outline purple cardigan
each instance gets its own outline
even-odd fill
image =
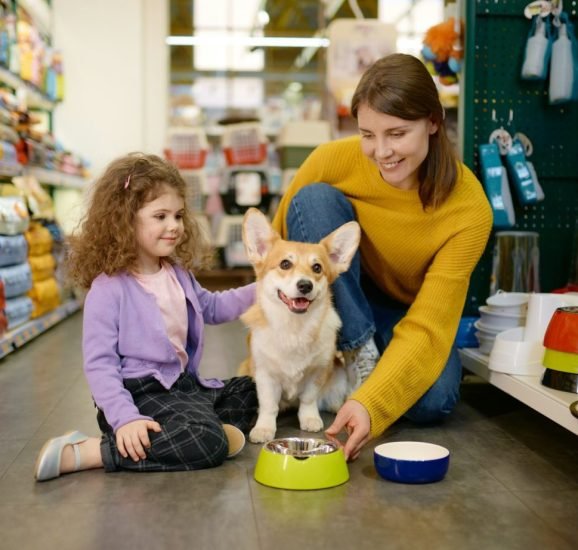
[[[96,404],[104,413],[108,422],[114,430],[134,420],[151,418],[140,414],[129,392],[123,387],[123,379],[153,376],[166,388],[170,388],[181,374],[180,361],[167,335],[162,315],[153,295],[148,293],[133,277],[125,272],[111,277],[101,274],[94,280],[85,300],[83,323],[83,345],[84,369],[91,392]],[[185,292],[188,316],[188,327],[186,348],[189,358],[186,368],[206,387],[222,387],[224,383],[215,379],[203,379],[197,374],[203,348],[204,324],[218,324],[236,319],[252,305],[255,299],[255,284],[221,292],[210,292],[201,287],[192,274],[175,265],[176,275]]]

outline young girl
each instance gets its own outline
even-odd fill
[[[97,418],[103,437],[88,437],[76,431],[50,440],[43,447],[36,463],[35,476],[39,482],[73,471],[104,467],[105,471],[172,471],[202,469],[217,466],[243,448],[245,440],[243,433],[249,429],[257,409],[257,398],[253,381],[247,377],[237,377],[224,382],[199,377],[198,369],[202,353],[204,324],[218,324],[238,318],[254,301],[254,284],[220,293],[208,292],[199,285],[190,271],[207,265],[210,255],[197,225],[185,208],[185,183],[176,168],[154,155],[130,154],[111,163],[94,187],[91,204],[78,235],[72,239],[69,265],[71,277],[88,291],[84,307],[83,336],[84,371],[98,411]]]

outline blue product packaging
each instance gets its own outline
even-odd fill
[[[498,147],[496,143],[488,143],[479,146],[480,163],[482,170],[482,181],[493,212],[494,226],[498,228],[508,228],[515,226],[515,214],[510,190],[506,170],[502,164]]]
[[[532,172],[528,165],[525,154],[524,147],[518,139],[514,139],[511,147],[506,154],[505,158],[510,181],[516,191],[520,203],[525,205],[538,203],[538,194]]]

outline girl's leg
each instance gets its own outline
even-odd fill
[[[346,366],[356,386],[360,385],[369,375],[377,362],[379,355],[373,339],[375,328],[371,309],[360,284],[361,271],[360,254],[357,250],[348,270],[340,275],[332,286],[335,307],[342,321],[342,327],[339,333],[337,347],[344,352]],[[286,219],[289,239],[304,242],[317,242],[337,228],[347,222],[356,220],[352,205],[340,191],[326,183],[315,183],[302,188],[292,199]]]
[[[98,418],[103,434],[101,449],[105,471],[127,470],[140,471],[177,471],[202,469],[218,466],[226,459],[228,452],[228,441],[221,421],[214,410],[212,390],[203,389],[194,378],[188,374],[183,374],[169,391],[153,378],[129,380],[125,380],[125,385],[130,392],[141,414],[152,417],[160,424],[162,429],[159,433],[149,432],[151,447],[146,452],[148,458],[135,462],[130,458],[124,458],[120,455],[116,446],[116,438],[101,412]]]
[[[89,469],[102,468],[103,464],[100,448],[100,438],[92,437],[81,443],[77,444],[80,455],[80,463],[77,470],[77,458],[72,445],[66,445],[62,451],[60,467],[60,474],[68,473],[76,471],[80,471]]]
[[[225,387],[213,390],[215,394],[214,410],[223,423],[234,425],[243,432],[247,433],[252,427],[255,421],[258,409],[258,404],[256,388],[254,380],[251,377],[245,376],[233,378],[225,381]]]

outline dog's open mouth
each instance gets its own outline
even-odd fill
[[[308,309],[312,301],[311,301],[304,297],[290,298],[285,295],[282,291],[278,290],[278,295],[281,300],[285,303],[291,312],[296,313],[305,313]]]

